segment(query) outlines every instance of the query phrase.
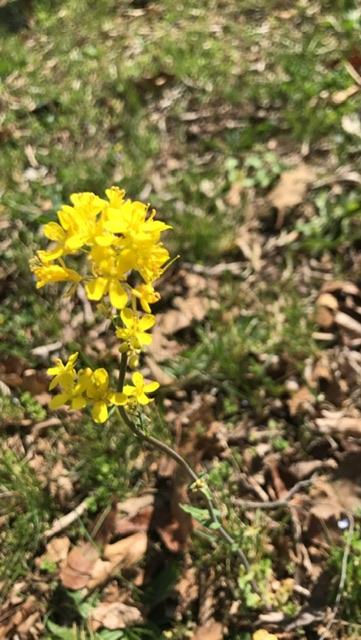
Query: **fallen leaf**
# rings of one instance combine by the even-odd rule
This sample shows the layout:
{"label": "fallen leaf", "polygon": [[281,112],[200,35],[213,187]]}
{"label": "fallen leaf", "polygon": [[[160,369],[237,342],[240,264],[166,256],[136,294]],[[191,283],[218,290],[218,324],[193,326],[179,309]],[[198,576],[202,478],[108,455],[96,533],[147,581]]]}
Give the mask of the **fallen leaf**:
{"label": "fallen leaf", "polygon": [[361,437],[361,417],[353,417],[345,416],[340,412],[327,412],[325,411],[322,418],[316,418],[315,423],[321,433],[335,435],[337,434],[346,436]]}
{"label": "fallen leaf", "polygon": [[289,407],[290,413],[291,416],[295,416],[300,410],[305,408],[312,403],[315,399],[313,395],[306,386],[302,386],[299,390],[295,392],[291,399],[288,400],[287,403]]}
{"label": "fallen leaf", "polygon": [[211,620],[204,625],[197,628],[193,636],[192,640],[222,640],[224,636],[223,635],[223,628],[221,624],[213,620]]}
{"label": "fallen leaf", "polygon": [[166,335],[173,335],[177,332],[189,326],[194,321],[201,321],[205,316],[209,307],[209,303],[207,299],[195,295],[187,298],[176,297],[173,302],[176,308],[177,309],[171,309],[161,316],[160,316],[158,324]]}
{"label": "fallen leaf", "polygon": [[59,577],[63,585],[67,588],[76,590],[86,587],[95,564],[99,557],[99,553],[95,546],[90,543],[81,543],[71,550],[67,558],[66,563],[61,569]]}
{"label": "fallen leaf", "polygon": [[140,561],[145,554],[147,549],[148,540],[146,532],[141,531],[122,539],[115,543],[106,545],[104,549],[103,555],[105,559],[123,567],[129,567]]}
{"label": "fallen leaf", "polygon": [[133,534],[137,532],[144,532],[148,531],[151,522],[154,515],[154,505],[148,505],[143,508],[131,517],[117,518],[114,527],[114,532],[119,535],[123,536]]}
{"label": "fallen leaf", "polygon": [[268,199],[272,206],[282,211],[296,206],[302,202],[306,193],[308,188],[316,178],[316,174],[314,168],[304,163],[300,163],[298,166],[282,173],[279,181],[269,194]]}
{"label": "fallen leaf", "polygon": [[339,292],[347,296],[347,294],[356,296],[360,295],[360,290],[355,284],[350,281],[334,280],[326,281],[323,285],[321,291],[324,292]]}
{"label": "fallen leaf", "polygon": [[334,310],[338,309],[338,302],[336,297],[330,293],[324,292],[326,293],[321,293],[317,299],[316,304],[322,306],[326,307],[330,309]]}
{"label": "fallen leaf", "polygon": [[334,315],[330,309],[326,307],[317,305],[316,309],[315,320],[318,325],[324,329],[330,329],[334,324]]}
{"label": "fallen leaf", "polygon": [[141,613],[137,608],[126,604],[122,602],[116,602],[112,603],[102,603],[98,605],[90,612],[89,623],[92,630],[95,631],[101,627],[112,630],[123,629],[131,625],[140,624],[143,620]]}
{"label": "fallen leaf", "polygon": [[63,561],[65,561],[68,555],[70,544],[70,539],[66,536],[61,536],[63,537],[54,538],[47,544],[45,553],[37,560],[41,561],[44,560],[48,560],[56,563],[60,563]]}
{"label": "fallen leaf", "polygon": [[361,323],[349,315],[340,311],[336,313],[334,320],[337,324],[348,331],[356,334],[361,336]]}

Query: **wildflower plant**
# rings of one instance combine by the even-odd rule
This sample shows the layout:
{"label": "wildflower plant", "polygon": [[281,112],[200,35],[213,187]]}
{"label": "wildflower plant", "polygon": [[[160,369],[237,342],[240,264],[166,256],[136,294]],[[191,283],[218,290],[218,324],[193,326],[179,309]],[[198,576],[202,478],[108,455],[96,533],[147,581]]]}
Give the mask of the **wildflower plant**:
{"label": "wildflower plant", "polygon": [[[82,283],[89,301],[102,302],[102,310],[112,319],[115,333],[119,340],[119,350],[131,367],[138,367],[140,352],[152,342],[150,331],[155,322],[150,305],[158,301],[161,295],[153,287],[169,263],[171,257],[161,241],[161,234],[171,226],[155,219],[155,212],[143,203],[125,198],[125,192],[115,186],[106,190],[106,198],[101,198],[92,193],[76,193],[71,196],[71,206],[65,204],[57,214],[58,222],[50,222],[44,226],[44,234],[52,243],[48,250],[39,250],[30,265],[36,279],[37,288],[56,282],[68,283],[68,292],[72,293],[77,286]],[[94,422],[103,423],[107,420],[110,406],[122,406],[134,410],[137,405],[146,405],[154,399],[147,394],[153,393],[160,386],[154,381],[145,382],[140,372],[133,373],[132,384],[124,385],[124,377],[116,387],[105,369],[76,368],[78,353],[73,353],[65,364],[60,359],[47,372],[53,378],[50,384],[51,391],[58,386],[59,392],[50,403],[52,410],[68,404],[73,410],[90,407]],[[78,270],[73,269],[75,257],[84,258],[78,261]]]}
{"label": "wildflower plant", "polygon": [[161,298],[156,286],[157,281],[171,263],[170,255],[161,240],[162,233],[172,227],[156,218],[156,211],[145,204],[125,198],[125,191],[111,186],[103,199],[92,193],[75,193],[70,197],[71,205],[64,205],[57,213],[58,222],[49,222],[43,227],[44,234],[51,242],[49,249],[37,251],[29,266],[35,277],[37,289],[58,282],[67,283],[66,293],[70,296],[81,283],[89,301],[100,303],[99,308],[111,321],[115,335],[119,340],[120,363],[117,376],[103,368],[77,367],[79,353],[72,353],[65,364],[58,358],[48,372],[52,379],[48,389],[57,391],[49,405],[54,410],[66,405],[74,410],[90,409],[93,420],[100,425],[107,421],[110,410],[117,411],[123,422],[139,440],[168,455],[181,465],[191,481],[191,491],[202,495],[208,509],[202,510],[183,505],[184,510],[189,512],[203,525],[217,531],[238,555],[247,572],[255,592],[259,593],[244,553],[220,522],[220,513],[215,507],[205,478],[199,478],[187,461],[170,446],[147,432],[143,418],[144,407],[153,402],[153,394],[159,387],[158,382],[145,380],[139,369],[140,355],[152,342],[151,330],[155,323],[151,306]]}

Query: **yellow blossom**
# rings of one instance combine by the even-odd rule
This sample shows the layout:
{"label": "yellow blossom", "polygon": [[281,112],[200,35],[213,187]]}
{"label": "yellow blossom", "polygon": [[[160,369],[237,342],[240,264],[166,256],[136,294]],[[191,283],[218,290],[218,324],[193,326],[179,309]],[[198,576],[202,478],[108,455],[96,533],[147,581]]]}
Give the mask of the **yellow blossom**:
{"label": "yellow blossom", "polygon": [[123,391],[125,395],[129,397],[129,399],[134,401],[142,405],[146,405],[154,400],[146,395],[155,391],[159,388],[159,383],[153,381],[146,384],[143,377],[139,372],[135,372],[132,376],[133,385],[125,385]]}
{"label": "yellow blossom", "polygon": [[55,361],[55,366],[48,368],[47,372],[49,376],[54,376],[54,377],[49,386],[49,391],[59,385],[65,388],[71,385],[76,375],[74,368],[74,366],[78,358],[78,351],[69,356],[67,363],[64,365],[61,359],[57,358]]}
{"label": "yellow blossom", "polygon": [[51,264],[43,264],[35,262],[31,262],[30,267],[37,280],[36,284],[36,288],[40,288],[50,283],[65,281],[79,282],[81,280],[81,276],[74,270],[61,265]]}
{"label": "yellow blossom", "polygon": [[64,365],[59,358],[56,362],[56,366],[49,369],[48,374],[55,377],[50,384],[49,389],[59,386],[61,390],[58,394],[54,396],[50,402],[50,407],[55,410],[64,405],[69,405],[72,409],[78,410],[90,405],[93,418],[96,423],[104,423],[108,417],[108,407],[112,405],[124,405],[127,401],[127,397],[125,393],[113,391],[109,386],[109,377],[107,371],[102,368],[97,369],[93,371],[89,368],[79,370],[79,372],[75,371],[74,367],[78,354],[76,353],[70,356],[68,362]]}
{"label": "yellow blossom", "polygon": [[168,251],[160,244],[153,245],[144,245],[138,250],[135,268],[140,274],[146,283],[150,283],[157,279],[161,276],[165,269],[164,265],[170,258]]}
{"label": "yellow blossom", "polygon": [[160,300],[160,293],[156,292],[151,284],[145,284],[143,283],[134,288],[132,292],[139,301],[143,310],[148,313],[151,313],[151,309],[150,305]]}
{"label": "yellow blossom", "polygon": [[128,301],[128,295],[126,289],[122,283],[125,279],[129,264],[125,256],[118,256],[115,250],[111,247],[94,247],[90,253],[89,257],[92,262],[94,277],[86,285],[86,293],[89,300],[100,301],[108,292],[111,305],[118,309],[124,308]]}
{"label": "yellow blossom", "polygon": [[124,326],[117,328],[116,333],[117,337],[124,341],[127,346],[133,350],[140,350],[142,347],[150,344],[152,340],[151,334],[145,332],[154,325],[155,321],[154,315],[148,314],[139,317],[138,313],[127,308],[122,310],[120,316]]}

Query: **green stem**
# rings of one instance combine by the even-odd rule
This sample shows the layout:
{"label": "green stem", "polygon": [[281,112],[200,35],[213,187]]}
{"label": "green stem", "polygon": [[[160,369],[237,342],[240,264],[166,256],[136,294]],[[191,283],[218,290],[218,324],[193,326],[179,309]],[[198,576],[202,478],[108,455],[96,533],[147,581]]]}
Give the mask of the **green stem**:
{"label": "green stem", "polygon": [[[128,415],[123,407],[120,406],[116,408],[123,421],[133,434],[140,440],[147,443],[153,448],[167,455],[175,461],[186,473],[193,483],[201,482],[199,477],[186,460],[177,452],[171,447],[162,441],[143,432],[133,421]],[[209,495],[207,488],[204,489],[200,488],[198,490],[205,499],[211,522],[217,526],[216,530],[223,539],[235,550],[247,572],[252,571],[249,562],[243,550],[239,547],[234,539],[221,524],[217,516],[214,504]],[[127,365],[127,354],[123,353],[121,357],[118,387],[119,391],[123,390],[126,369]],[[261,594],[255,581],[252,578],[251,584],[255,593],[261,598]]]}

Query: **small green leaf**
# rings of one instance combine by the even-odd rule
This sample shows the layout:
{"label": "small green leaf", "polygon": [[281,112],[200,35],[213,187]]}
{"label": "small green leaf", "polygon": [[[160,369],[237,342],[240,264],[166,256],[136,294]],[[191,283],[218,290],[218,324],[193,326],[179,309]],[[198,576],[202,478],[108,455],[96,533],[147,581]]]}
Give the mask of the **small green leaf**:
{"label": "small green leaf", "polygon": [[202,524],[209,522],[210,518],[210,516],[208,510],[195,507],[191,505],[187,504],[181,504],[181,508],[187,513],[191,515],[194,519]]}
{"label": "small green leaf", "polygon": [[62,640],[77,640],[76,631],[66,627],[62,627],[58,625],[50,620],[47,620],[47,627],[52,634],[53,634],[54,638]]}

